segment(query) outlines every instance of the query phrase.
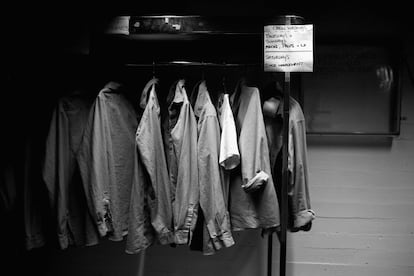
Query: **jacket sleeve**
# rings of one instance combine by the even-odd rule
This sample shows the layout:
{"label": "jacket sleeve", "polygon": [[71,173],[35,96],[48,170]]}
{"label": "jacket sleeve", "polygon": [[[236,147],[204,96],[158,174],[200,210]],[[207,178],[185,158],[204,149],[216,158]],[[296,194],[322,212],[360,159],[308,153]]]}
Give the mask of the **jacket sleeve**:
{"label": "jacket sleeve", "polygon": [[230,221],[224,198],[224,193],[222,188],[219,163],[220,131],[218,121],[216,116],[206,116],[201,124],[198,140],[198,168],[199,176],[200,198],[200,205],[203,212],[209,235],[216,248],[219,249],[223,243],[225,247],[230,247],[234,242],[230,229]]}
{"label": "jacket sleeve", "polygon": [[49,209],[44,209],[41,203],[45,200],[47,201],[47,194],[43,193],[42,185],[44,185],[44,180],[42,179],[41,164],[39,164],[39,156],[35,149],[37,145],[31,137],[24,142],[23,172],[22,187],[23,196],[22,199],[23,201],[22,208],[24,220],[24,230],[26,241],[26,249],[29,250],[43,246],[47,242],[44,220],[44,211]]}
{"label": "jacket sleeve", "polygon": [[240,162],[240,156],[237,143],[237,135],[235,123],[232,111],[229,102],[228,96],[227,94],[223,96],[223,101],[221,109],[221,113],[222,131],[220,143],[220,154],[219,161],[221,166],[226,170],[230,170],[238,166]]}
{"label": "jacket sleeve", "polygon": [[153,234],[150,219],[149,212],[147,212],[148,206],[145,201],[146,193],[143,181],[144,177],[142,165],[139,159],[138,147],[136,145],[134,153],[134,166],[133,179],[131,191],[131,195],[129,216],[128,232],[126,246],[126,253],[131,254],[135,254],[140,252],[145,249],[153,243]]}
{"label": "jacket sleeve", "polygon": [[56,206],[56,193],[57,191],[56,186],[59,181],[63,181],[64,175],[64,168],[61,166],[65,163],[62,159],[63,146],[69,147],[68,135],[65,133],[68,129],[60,109],[60,104],[58,104],[53,113],[46,142],[44,161],[42,171],[43,178],[45,182],[47,190],[48,190],[51,207],[55,210]]}
{"label": "jacket sleeve", "polygon": [[295,122],[291,122],[289,137],[289,164],[290,178],[289,182],[290,186],[290,192],[292,211],[294,218],[294,227],[298,228],[304,226],[315,218],[315,213],[311,208],[308,184],[307,151],[305,121],[303,120],[299,120]]}
{"label": "jacket sleeve", "polygon": [[99,95],[91,109],[77,157],[79,165],[86,198],[89,210],[97,226],[101,236],[105,236],[111,227],[111,215],[109,211],[110,198],[108,193],[109,189],[109,184],[112,178],[110,162],[112,158],[109,140],[110,136],[108,125],[105,102]]}
{"label": "jacket sleeve", "polygon": [[69,126],[68,119],[62,107],[62,102],[59,102],[53,114],[46,142],[44,162],[43,165],[42,175],[48,191],[50,204],[53,212],[53,216],[57,219],[57,232],[61,248],[66,248],[68,244],[66,229],[67,221],[68,218],[66,213],[67,211],[67,184],[69,180],[69,170],[71,160],[69,155],[71,154],[69,136]]}
{"label": "jacket sleeve", "polygon": [[265,131],[264,121],[262,113],[259,93],[257,90],[252,95],[244,118],[243,127],[239,139],[240,154],[241,158],[242,184],[243,189],[247,192],[253,192],[260,189],[264,185],[267,183],[270,175],[269,160],[269,153],[267,139]]}
{"label": "jacket sleeve", "polygon": [[152,225],[156,231],[161,244],[167,244],[173,242],[173,231],[172,227],[173,223],[170,186],[166,160],[163,145],[159,115],[154,105],[148,104],[144,112],[137,130],[136,141],[141,160],[148,173],[150,180],[150,184],[154,193],[154,197],[148,197],[152,219]]}

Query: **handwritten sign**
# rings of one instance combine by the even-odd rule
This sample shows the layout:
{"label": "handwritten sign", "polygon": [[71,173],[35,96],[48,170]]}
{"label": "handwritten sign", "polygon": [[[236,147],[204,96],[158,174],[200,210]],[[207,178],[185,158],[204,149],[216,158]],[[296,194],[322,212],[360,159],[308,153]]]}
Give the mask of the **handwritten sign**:
{"label": "handwritten sign", "polygon": [[269,25],[264,27],[264,70],[267,72],[313,72],[313,25],[309,24],[307,25]]}

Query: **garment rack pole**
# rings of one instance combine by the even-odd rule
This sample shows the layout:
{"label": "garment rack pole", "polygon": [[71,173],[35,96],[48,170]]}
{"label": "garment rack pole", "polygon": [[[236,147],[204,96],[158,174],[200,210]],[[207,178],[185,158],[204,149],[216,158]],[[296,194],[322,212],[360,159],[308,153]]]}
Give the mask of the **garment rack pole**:
{"label": "garment rack pole", "polygon": [[285,72],[284,88],[283,99],[283,149],[282,176],[281,199],[281,222],[280,245],[280,276],[286,276],[286,256],[287,234],[288,212],[288,181],[289,177],[288,172],[288,158],[289,136],[289,112],[290,92],[291,88],[290,83],[290,72]]}
{"label": "garment rack pole", "polygon": [[[291,83],[291,76],[290,72],[285,72],[284,75],[283,104],[283,126],[282,135],[283,139],[282,152],[282,178],[280,199],[280,203],[279,207],[280,211],[280,231],[278,235],[280,245],[279,276],[286,276],[286,271],[287,231],[288,227],[289,201],[288,191],[289,181],[288,160],[289,138],[289,121],[290,105]],[[280,25],[304,24],[304,17],[293,15],[285,15],[283,16],[279,16],[271,24]],[[267,275],[272,276],[272,267],[273,262],[272,258],[273,240],[272,234],[270,234],[268,241],[268,266]]]}
{"label": "garment rack pole", "polygon": [[[283,106],[283,149],[282,176],[281,199],[281,223],[280,246],[280,271],[279,276],[286,276],[286,255],[287,235],[288,213],[288,183],[289,179],[288,168],[288,159],[289,137],[289,118],[291,83],[291,79],[290,72],[285,72],[284,79]],[[285,25],[292,25],[292,16],[285,16]]]}

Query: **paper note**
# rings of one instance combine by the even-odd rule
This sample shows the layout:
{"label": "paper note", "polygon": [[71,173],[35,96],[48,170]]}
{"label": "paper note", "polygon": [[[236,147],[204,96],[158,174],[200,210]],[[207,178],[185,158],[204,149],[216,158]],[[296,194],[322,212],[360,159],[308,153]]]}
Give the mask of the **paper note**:
{"label": "paper note", "polygon": [[313,27],[312,23],[307,25],[269,25],[264,27],[264,70],[267,72],[313,72]]}

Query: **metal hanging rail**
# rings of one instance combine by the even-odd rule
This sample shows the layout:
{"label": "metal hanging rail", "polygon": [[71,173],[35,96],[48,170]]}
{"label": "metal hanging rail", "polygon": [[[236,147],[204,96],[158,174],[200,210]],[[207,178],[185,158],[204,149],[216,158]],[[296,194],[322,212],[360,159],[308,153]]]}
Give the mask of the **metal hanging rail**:
{"label": "metal hanging rail", "polygon": [[220,63],[208,62],[186,61],[170,61],[166,62],[162,62],[144,63],[127,63],[126,66],[131,67],[154,67],[175,66],[185,66],[216,67],[235,67],[256,66],[263,66],[263,64],[261,63],[224,63],[226,62]]}

